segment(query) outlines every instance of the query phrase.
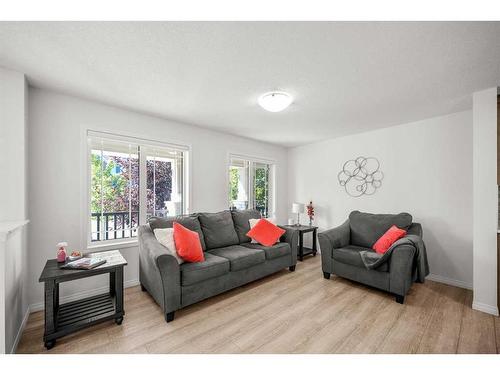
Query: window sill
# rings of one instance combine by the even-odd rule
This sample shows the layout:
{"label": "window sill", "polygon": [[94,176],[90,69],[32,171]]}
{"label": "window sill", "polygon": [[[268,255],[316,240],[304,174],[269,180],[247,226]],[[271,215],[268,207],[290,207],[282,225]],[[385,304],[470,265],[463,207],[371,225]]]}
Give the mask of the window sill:
{"label": "window sill", "polygon": [[117,250],[126,248],[137,247],[138,245],[138,240],[130,240],[132,241],[114,242],[110,242],[106,243],[98,244],[87,245],[87,251],[89,252],[93,252],[111,250]]}

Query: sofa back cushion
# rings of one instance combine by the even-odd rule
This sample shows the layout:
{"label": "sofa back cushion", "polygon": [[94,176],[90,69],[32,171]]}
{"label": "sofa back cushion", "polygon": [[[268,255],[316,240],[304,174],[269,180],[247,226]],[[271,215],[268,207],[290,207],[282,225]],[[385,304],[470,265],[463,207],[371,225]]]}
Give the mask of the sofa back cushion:
{"label": "sofa back cushion", "polygon": [[231,213],[231,212],[228,210],[216,213],[200,213],[198,216],[204,236],[206,247],[207,249],[211,249],[239,244],[239,239],[235,229]]}
{"label": "sofa back cushion", "polygon": [[371,248],[374,244],[390,227],[394,225],[402,229],[407,230],[412,223],[412,217],[409,213],[389,214],[375,214],[365,213],[357,211],[353,211],[349,216],[350,229],[351,233],[351,245]]}
{"label": "sofa back cushion", "polygon": [[194,231],[198,233],[200,238],[200,242],[204,252],[206,250],[206,246],[204,238],[204,234],[201,228],[200,222],[196,213],[191,215],[180,216],[172,217],[151,217],[148,222],[153,233],[155,229],[164,228],[173,228],[173,221],[177,222],[186,228],[190,230]]}
{"label": "sofa back cushion", "polygon": [[260,219],[261,215],[259,211],[252,209],[246,210],[235,210],[231,211],[231,213],[234,224],[235,229],[239,239],[239,243],[247,243],[252,240],[246,235],[251,229],[249,222],[250,219]]}

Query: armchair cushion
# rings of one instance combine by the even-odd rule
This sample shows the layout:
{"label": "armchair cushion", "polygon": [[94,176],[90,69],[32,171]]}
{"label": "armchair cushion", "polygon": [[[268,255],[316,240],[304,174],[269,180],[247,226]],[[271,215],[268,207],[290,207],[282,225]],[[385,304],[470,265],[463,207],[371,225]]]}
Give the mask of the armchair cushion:
{"label": "armchair cushion", "polygon": [[358,211],[354,211],[349,215],[350,231],[350,244],[363,247],[371,248],[378,239],[393,225],[397,226],[399,228],[406,230],[412,225],[412,217],[409,213],[391,214],[375,214],[365,213]]}
{"label": "armchair cushion", "polygon": [[[349,245],[345,247],[334,249],[332,251],[332,259],[341,263],[350,265],[365,269],[365,264],[364,264],[360,253],[363,251],[367,251],[375,253],[372,249],[358,246]],[[384,272],[388,272],[389,268],[387,261],[375,270],[377,271]]]}
{"label": "armchair cushion", "polygon": [[377,253],[382,254],[386,252],[392,245],[395,242],[406,235],[406,233],[408,232],[393,225],[377,240],[373,246],[373,248]]}

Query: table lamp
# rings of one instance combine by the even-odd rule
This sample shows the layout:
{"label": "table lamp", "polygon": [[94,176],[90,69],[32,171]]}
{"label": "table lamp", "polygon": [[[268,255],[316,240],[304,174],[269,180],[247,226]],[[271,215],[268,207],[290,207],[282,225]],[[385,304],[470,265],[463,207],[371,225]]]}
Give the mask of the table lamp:
{"label": "table lamp", "polygon": [[297,221],[296,226],[300,226],[300,213],[303,213],[305,210],[305,204],[296,202],[292,204],[292,213],[296,213],[297,215]]}

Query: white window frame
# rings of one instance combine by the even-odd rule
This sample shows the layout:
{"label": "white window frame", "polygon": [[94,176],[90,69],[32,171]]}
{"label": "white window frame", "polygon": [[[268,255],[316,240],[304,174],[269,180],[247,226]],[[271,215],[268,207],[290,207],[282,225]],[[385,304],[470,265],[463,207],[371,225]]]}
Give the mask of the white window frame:
{"label": "white window frame", "polygon": [[[82,241],[88,250],[95,250],[124,248],[137,246],[138,241],[137,237],[121,239],[113,239],[101,241],[91,241],[90,223],[91,207],[90,203],[91,173],[91,167],[90,158],[91,148],[89,142],[89,137],[99,137],[117,141],[128,142],[139,146],[144,149],[157,147],[177,150],[184,152],[183,165],[183,213],[186,214],[190,213],[191,203],[191,159],[192,149],[191,145],[179,143],[157,141],[142,138],[136,135],[119,133],[108,131],[98,131],[87,128],[83,129],[83,165],[84,191],[82,204],[84,215],[82,227],[83,231],[83,236]],[[139,155],[139,191],[146,192],[147,181],[146,158]],[[146,203],[147,199],[146,194],[139,193],[139,225],[146,225],[147,210]]]}
{"label": "white window frame", "polygon": [[[272,159],[258,157],[229,152],[228,154],[226,170],[226,197],[229,197],[229,169],[232,159],[237,159],[249,162],[248,191],[248,209],[255,209],[254,192],[253,186],[254,176],[254,172],[253,163],[261,163],[270,165],[270,169],[268,187],[269,195],[269,203],[268,218],[274,218],[276,214],[276,172],[277,164],[276,160]],[[229,206],[229,199],[228,204]]]}

